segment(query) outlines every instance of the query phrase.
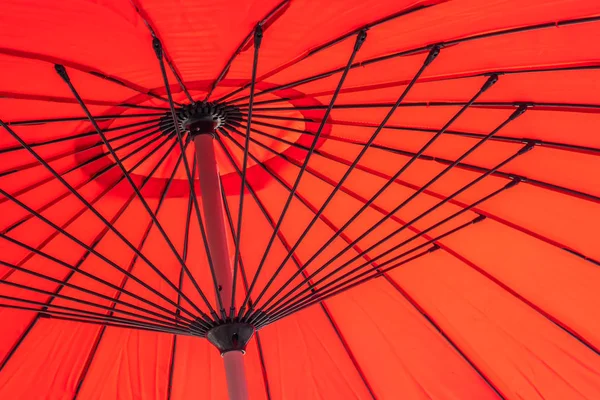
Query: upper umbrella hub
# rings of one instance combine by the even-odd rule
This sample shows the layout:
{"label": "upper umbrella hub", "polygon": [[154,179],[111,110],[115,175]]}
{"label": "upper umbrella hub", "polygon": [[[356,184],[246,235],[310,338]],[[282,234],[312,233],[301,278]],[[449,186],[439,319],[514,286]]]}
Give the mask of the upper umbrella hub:
{"label": "upper umbrella hub", "polygon": [[[215,132],[218,128],[225,127],[233,121],[238,121],[242,118],[242,114],[238,107],[230,105],[226,105],[213,102],[197,102],[175,109],[176,117],[180,133],[188,132],[193,136],[199,134]],[[169,110],[160,120],[160,127],[164,135],[172,135],[175,131],[172,114]]]}

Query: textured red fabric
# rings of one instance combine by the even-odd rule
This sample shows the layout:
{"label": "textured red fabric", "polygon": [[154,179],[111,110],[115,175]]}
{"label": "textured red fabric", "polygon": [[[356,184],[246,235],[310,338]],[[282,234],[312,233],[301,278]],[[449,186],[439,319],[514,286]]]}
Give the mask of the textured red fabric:
{"label": "textured red fabric", "polygon": [[[219,308],[179,146],[174,138],[161,134],[157,120],[170,121],[166,89],[152,43],[153,35],[163,43],[169,86],[178,105],[206,99],[233,103],[246,115],[254,57],[253,28],[263,20],[264,35],[259,53],[240,242],[241,265],[235,301],[238,309],[256,275],[252,300],[274,312],[285,308],[297,294],[309,306],[261,328],[249,343],[245,359],[251,399],[600,399],[599,245],[600,207],[600,49],[600,4],[594,0],[388,0],[192,1],[175,3],[163,0],[41,1],[4,0],[0,20],[0,120],[8,127],[0,129],[0,399],[226,399],[226,377],[218,351],[203,338],[133,328],[161,324],[164,314],[183,320],[177,306],[191,311],[195,317]],[[246,130],[245,123],[214,141],[227,210],[223,212],[232,260],[234,255]],[[72,82],[146,202],[138,198],[63,79],[55,72],[55,64],[64,65]],[[311,292],[335,289],[340,275],[358,279],[365,270],[378,277],[317,303]],[[11,130],[103,216],[122,237],[112,231],[12,135]],[[404,90],[410,91],[348,176],[344,176]],[[336,89],[353,49],[358,31],[366,26],[367,37],[337,94]],[[114,325],[127,320],[127,328],[52,318],[62,315],[90,320],[89,312]],[[320,136],[288,207],[286,203],[317,132]],[[190,279],[144,206],[148,206],[189,270]],[[441,51],[411,88],[411,81],[437,43]],[[318,212],[341,179],[345,180],[324,210]],[[195,164],[192,144],[184,152],[190,168]],[[498,81],[478,95],[492,75]],[[527,108],[522,115],[509,119],[520,105]],[[475,103],[453,119],[472,98]],[[195,182],[200,210],[203,197]],[[280,229],[273,231],[286,207]]]}

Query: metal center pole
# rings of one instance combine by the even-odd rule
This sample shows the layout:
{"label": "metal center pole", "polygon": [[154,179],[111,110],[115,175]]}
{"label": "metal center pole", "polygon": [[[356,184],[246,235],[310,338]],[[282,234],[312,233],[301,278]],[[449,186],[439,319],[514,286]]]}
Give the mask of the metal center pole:
{"label": "metal center pole", "polygon": [[[213,132],[198,134],[194,139],[202,203],[209,247],[215,268],[215,272],[225,310],[229,310],[231,305],[232,275],[232,265],[229,256],[223,210],[224,206],[222,200],[218,167],[215,156]],[[245,400],[249,399],[243,355],[242,351],[228,351],[222,355],[224,362],[229,396],[230,400]]]}

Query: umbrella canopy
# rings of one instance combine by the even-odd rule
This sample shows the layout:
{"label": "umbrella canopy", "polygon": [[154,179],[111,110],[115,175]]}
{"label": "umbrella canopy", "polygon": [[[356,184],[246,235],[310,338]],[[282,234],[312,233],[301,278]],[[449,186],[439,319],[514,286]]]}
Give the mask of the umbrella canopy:
{"label": "umbrella canopy", "polygon": [[227,364],[227,376],[244,372],[251,399],[494,399],[600,399],[600,293],[598,230],[600,223],[600,4],[594,0],[400,0],[371,2],[354,0],[164,1],[3,0],[0,22],[0,399],[211,399],[228,398],[222,357],[246,355]]}

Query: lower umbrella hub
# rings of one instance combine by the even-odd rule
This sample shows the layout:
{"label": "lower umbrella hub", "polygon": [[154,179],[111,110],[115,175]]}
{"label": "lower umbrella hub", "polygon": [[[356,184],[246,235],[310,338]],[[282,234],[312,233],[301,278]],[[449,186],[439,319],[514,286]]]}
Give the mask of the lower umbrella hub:
{"label": "lower umbrella hub", "polygon": [[[186,105],[175,110],[176,118],[180,133],[188,132],[193,136],[200,134],[212,134],[219,128],[226,127],[233,122],[240,120],[242,116],[241,112],[238,107],[210,102],[199,102]],[[175,134],[175,128],[171,111],[168,111],[160,120],[159,124],[161,130],[164,135],[170,135]]]}
{"label": "lower umbrella hub", "polygon": [[220,351],[221,355],[231,351],[238,351],[245,353],[246,346],[253,335],[255,330],[253,326],[249,324],[240,322],[229,322],[211,328],[207,333],[207,339]]}

